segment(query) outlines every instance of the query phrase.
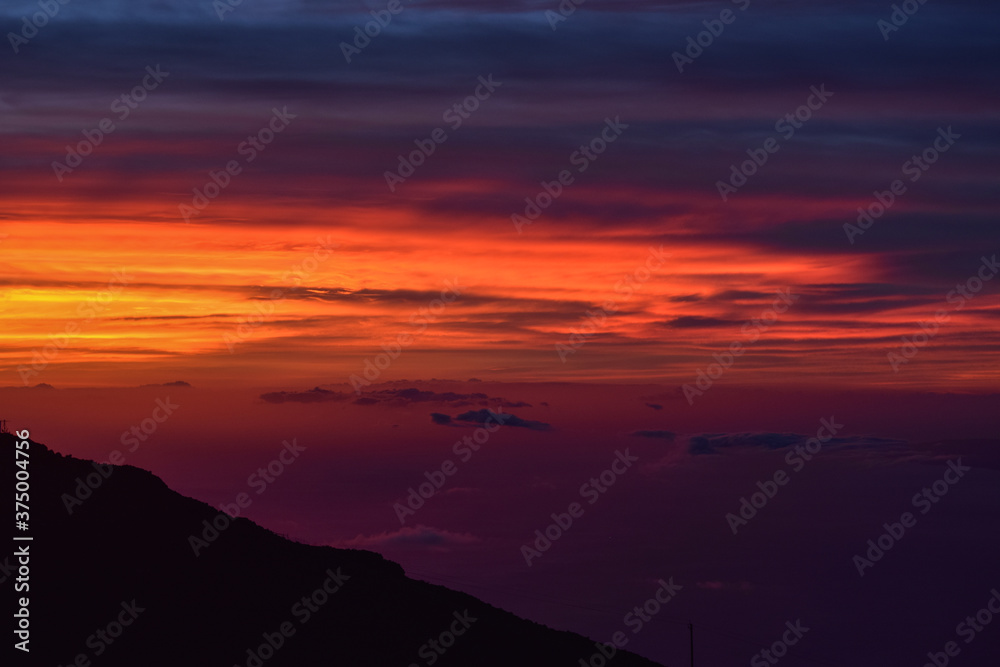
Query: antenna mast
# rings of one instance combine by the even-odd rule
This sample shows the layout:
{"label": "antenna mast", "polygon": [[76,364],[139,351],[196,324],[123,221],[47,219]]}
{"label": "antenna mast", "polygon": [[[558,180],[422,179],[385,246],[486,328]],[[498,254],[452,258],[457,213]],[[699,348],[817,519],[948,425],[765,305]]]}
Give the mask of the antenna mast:
{"label": "antenna mast", "polygon": [[694,667],[694,648],[693,627],[693,623],[689,622],[690,646],[690,663],[691,667]]}

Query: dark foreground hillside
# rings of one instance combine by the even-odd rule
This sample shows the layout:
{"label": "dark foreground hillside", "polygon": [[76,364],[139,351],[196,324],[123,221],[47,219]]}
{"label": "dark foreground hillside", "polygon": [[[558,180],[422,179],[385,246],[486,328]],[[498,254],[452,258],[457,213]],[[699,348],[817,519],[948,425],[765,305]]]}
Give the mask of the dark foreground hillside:
{"label": "dark foreground hillside", "polygon": [[[0,488],[7,508],[5,546],[0,553],[0,590],[5,604],[3,632],[16,665],[101,667],[124,666],[336,666],[407,667],[428,665],[474,667],[502,666],[576,667],[595,652],[594,642],[578,635],[551,630],[488,605],[468,595],[406,578],[401,567],[371,552],[304,545],[282,538],[245,519],[236,519],[195,555],[188,537],[202,534],[219,512],[207,504],[176,494],[152,473],[129,466],[105,468],[106,479],[91,461],[62,456],[32,441],[29,452],[30,490],[29,530],[20,532],[14,525],[15,438],[4,433],[0,437]],[[30,654],[12,649],[19,598],[28,596]],[[87,477],[98,487],[69,514],[65,501]],[[651,667],[656,663],[620,652],[611,663],[617,667]],[[12,553],[28,545],[28,581],[18,582],[18,557]],[[32,536],[32,541],[11,542],[11,535]]]}

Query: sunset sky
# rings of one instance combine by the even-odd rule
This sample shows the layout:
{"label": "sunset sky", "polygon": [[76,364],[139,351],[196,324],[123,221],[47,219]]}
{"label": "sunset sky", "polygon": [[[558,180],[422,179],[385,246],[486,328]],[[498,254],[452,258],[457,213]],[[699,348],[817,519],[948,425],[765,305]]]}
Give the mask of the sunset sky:
{"label": "sunset sky", "polygon": [[[247,1],[219,18],[209,2],[139,3],[103,0],[67,4],[26,43],[7,44],[0,71],[3,155],[0,161],[0,262],[2,273],[0,364],[8,385],[124,386],[182,380],[201,386],[260,385],[297,388],[346,382],[402,334],[414,338],[378,379],[446,378],[515,381],[643,381],[680,387],[737,340],[747,347],[722,382],[995,391],[1000,281],[987,281],[973,299],[948,298],[998,252],[996,16],[981,15],[977,3],[928,3],[885,40],[877,24],[892,8],[869,2],[691,3],[589,0],[563,20],[551,19],[556,2],[410,2],[348,64],[343,51],[380,3]],[[391,192],[385,176],[440,127],[447,139]],[[778,150],[723,202],[718,184],[771,138]],[[732,22],[679,73],[674,55],[726,9]],[[930,341],[895,373],[887,357],[942,311],[947,317]],[[906,189],[863,235],[844,230],[898,178]],[[511,222],[566,169],[573,180],[529,226]],[[230,163],[239,168],[216,198],[187,222],[182,209]],[[770,308],[780,289],[797,298],[754,342],[743,326]],[[562,360],[558,352],[609,299],[616,307]],[[904,165],[943,136],[955,137],[924,172]],[[5,27],[16,33],[35,2],[11,2],[0,9]],[[67,162],[67,147],[86,142],[85,133],[101,140],[80,163]],[[448,282],[462,287],[457,299],[421,320]],[[590,159],[575,153],[602,133],[615,138]],[[280,130],[253,152],[243,143],[270,124]],[[808,119],[790,134],[785,115],[809,103]],[[644,270],[651,248],[668,257],[653,271]],[[466,118],[447,112],[477,92]],[[138,85],[143,100],[129,107],[120,99]],[[105,117],[115,125],[110,135],[98,131]]]}

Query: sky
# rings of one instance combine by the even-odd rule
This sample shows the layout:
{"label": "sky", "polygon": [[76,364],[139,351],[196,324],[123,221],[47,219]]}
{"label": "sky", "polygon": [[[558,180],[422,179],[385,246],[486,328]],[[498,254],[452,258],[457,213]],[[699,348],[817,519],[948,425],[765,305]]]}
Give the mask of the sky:
{"label": "sky", "polygon": [[[347,63],[343,47],[380,7],[345,3],[246,2],[219,18],[209,2],[68,3],[26,43],[10,44],[1,69],[5,148],[2,160],[3,370],[11,385],[119,386],[176,380],[218,385],[262,377],[282,386],[346,380],[399,335],[418,333],[382,379],[445,377],[487,379],[686,382],[735,340],[749,345],[737,368],[746,383],[802,382],[981,390],[993,387],[997,292],[991,281],[970,299],[954,295],[996,253],[996,164],[995,19],[971,3],[929,3],[885,40],[877,23],[892,11],[873,3],[604,3],[591,0],[551,26],[546,3],[408,3]],[[887,357],[942,309],[948,318],[918,359],[895,372]],[[781,289],[800,298],[751,344],[741,327],[767,310]],[[674,58],[725,9],[731,21],[690,64]],[[877,206],[876,191],[895,200],[867,229],[856,228],[859,207]],[[753,154],[767,158],[738,189],[719,188]],[[400,159],[417,150],[417,141],[435,148],[407,179],[399,177]],[[461,285],[460,298],[418,324],[448,281]],[[7,3],[2,14],[12,33],[33,3]],[[948,148],[922,170],[910,161],[936,142]],[[586,343],[559,355],[575,331]],[[543,182],[563,189],[549,205]],[[804,122],[782,120],[803,106]],[[472,95],[471,112],[453,110]],[[207,183],[215,199],[196,199]]]}
{"label": "sky", "polygon": [[[787,621],[810,629],[780,663],[797,667],[919,665],[951,640],[962,648],[954,664],[991,667],[1000,648],[996,619],[968,644],[955,626],[984,607],[998,582],[996,518],[1000,513],[1000,441],[996,437],[997,394],[820,390],[714,387],[691,407],[680,393],[658,385],[422,381],[373,384],[358,400],[348,384],[319,391],[216,390],[174,385],[102,389],[0,388],[0,403],[17,428],[29,428],[33,439],[66,454],[151,469],[177,492],[231,511],[242,495],[241,515],[285,536],[311,544],[374,550],[401,564],[409,576],[463,591],[524,617],[603,642],[624,631],[629,649],[664,665],[688,665],[687,622],[695,623],[697,663],[711,667],[746,664],[781,638]],[[872,567],[853,561],[907,511],[916,521]],[[637,631],[629,612],[655,595],[661,579],[683,588]],[[580,505],[572,524],[541,555],[523,553],[573,502]],[[774,495],[743,524],[732,519],[761,486]],[[517,417],[490,434],[480,410]],[[436,478],[439,488],[422,502],[408,500],[413,490]],[[813,455],[795,449],[833,432],[834,436]],[[953,485],[941,483],[952,463],[969,468]],[[88,511],[88,502],[62,499],[78,516]],[[935,502],[918,497],[945,484]],[[781,487],[767,487],[781,471],[788,477]],[[605,470],[620,471],[608,486]]]}
{"label": "sky", "polygon": [[[70,2],[45,16],[37,1],[0,6],[0,415],[58,451],[107,461],[115,450],[183,493],[218,506],[248,488],[248,475],[297,438],[307,451],[246,512],[264,526],[308,543],[374,549],[401,563],[411,575],[462,589],[530,618],[606,641],[664,577],[688,583],[663,629],[636,636],[629,648],[669,665],[687,659],[682,625],[691,618],[711,636],[706,665],[747,662],[799,615],[815,620],[814,642],[784,664],[918,664],[995,585],[997,438],[1000,299],[998,15],[978,2],[581,0],[462,1],[100,0]],[[960,457],[975,470],[918,525],[896,564],[858,576],[850,558]],[[579,529],[530,566],[518,549],[628,447],[641,460],[578,521]],[[733,535],[724,517],[818,430],[823,419],[844,427],[746,530]],[[514,415],[409,522],[394,507],[487,423],[487,409]],[[967,666],[997,650],[996,630],[965,650]]]}

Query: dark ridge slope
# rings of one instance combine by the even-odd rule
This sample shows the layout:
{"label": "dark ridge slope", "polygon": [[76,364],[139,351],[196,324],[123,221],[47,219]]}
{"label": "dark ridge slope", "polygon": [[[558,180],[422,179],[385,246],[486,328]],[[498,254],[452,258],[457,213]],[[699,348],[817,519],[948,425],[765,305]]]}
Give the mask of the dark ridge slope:
{"label": "dark ridge slope", "polygon": [[[83,653],[94,667],[170,665],[276,667],[347,666],[404,667],[434,664],[442,667],[577,666],[596,650],[591,640],[526,621],[465,594],[406,578],[401,567],[372,552],[308,546],[285,539],[245,519],[237,519],[196,557],[187,539],[220,513],[211,506],[173,492],[154,474],[129,466],[117,467],[70,516],[61,496],[74,493],[79,480],[95,473],[94,462],[60,455],[33,441],[30,447],[30,572],[31,656],[13,650],[19,664],[70,665]],[[0,437],[3,497],[14,498],[15,437],[4,433]],[[455,618],[466,613],[477,620],[440,655],[424,645],[451,627],[463,629]],[[95,633],[116,621],[132,601],[144,610],[109,645]],[[0,560],[0,587],[10,610],[21,593],[14,592],[17,559]],[[300,602],[330,582],[328,572],[345,575],[340,588],[312,612]],[[265,643],[264,633],[269,633],[281,647],[259,663],[247,654]],[[612,662],[617,667],[653,667],[655,663],[621,651]],[[279,642],[274,635],[285,622],[295,633]],[[0,552],[1,559],[22,543],[15,544]]]}

